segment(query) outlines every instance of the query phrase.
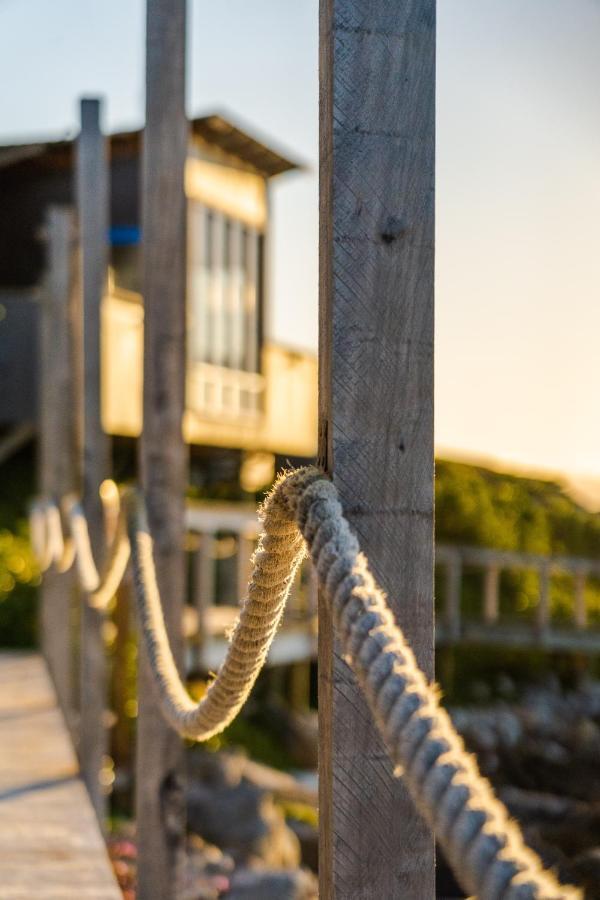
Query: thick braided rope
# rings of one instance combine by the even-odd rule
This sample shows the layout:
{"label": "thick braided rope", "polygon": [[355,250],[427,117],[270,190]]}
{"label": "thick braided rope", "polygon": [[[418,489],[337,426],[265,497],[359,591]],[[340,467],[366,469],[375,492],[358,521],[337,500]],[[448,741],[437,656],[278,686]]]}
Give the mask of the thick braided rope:
{"label": "thick braided rope", "polygon": [[[152,539],[149,532],[146,510],[140,494],[132,494],[126,501],[129,506],[128,524],[134,584],[141,638],[144,642],[164,716],[181,735],[198,740],[206,740],[222,731],[235,717],[244,704],[266,659],[270,647],[281,620],[287,597],[298,567],[305,555],[305,544],[293,519],[280,501],[280,494],[274,491],[266,501],[261,511],[264,527],[253,561],[253,573],[239,619],[233,632],[227,654],[217,676],[199,703],[190,697],[177,671],[166,631],[153,561]],[[291,476],[295,484],[307,484],[319,477],[319,472],[303,470]]]}
{"label": "thick braided rope", "polygon": [[81,502],[76,498],[71,496],[66,499],[64,504],[68,520],[71,535],[75,548],[75,559],[81,587],[88,594],[94,592],[100,585],[100,578],[93,554],[87,521]]}
{"label": "thick braided rope", "polygon": [[118,588],[124,576],[129,558],[129,548],[124,509],[119,507],[114,537],[109,547],[107,557],[101,575],[98,571],[93,554],[87,521],[80,501],[75,496],[67,496],[63,504],[71,535],[64,537],[60,511],[58,504],[48,500],[39,500],[32,503],[30,510],[30,531],[32,546],[41,570],[46,571],[53,563],[59,572],[66,572],[75,560],[81,587],[87,595],[87,602],[95,608],[105,609]]}
{"label": "thick braided rope", "polygon": [[204,698],[197,704],[190,698],[177,673],[166,634],[152,559],[152,544],[141,500],[132,504],[129,528],[140,625],[165,716],[177,731],[189,737],[205,739],[221,731],[241,708],[265,659],[281,617],[290,585],[304,552],[303,535],[331,609],[343,653],[355,673],[386,744],[397,774],[402,776],[417,807],[436,835],[465,891],[487,900],[565,900],[582,896],[576,889],[559,885],[553,874],[545,870],[538,856],[525,845],[520,831],[481,774],[439,702],[436,688],[428,683],[373,577],[344,516],[334,486],[314,469],[304,469],[280,478],[262,509],[264,529],[254,561],[254,569],[247,597],[224,664]]}
{"label": "thick braided rope", "polygon": [[486,900],[555,900],[581,897],[577,889],[560,885],[551,872],[545,870],[538,856],[526,846],[519,828],[495,796],[489,782],[481,776],[474,758],[468,754],[446,711],[441,708],[435,687],[429,684],[370,571],[344,516],[333,483],[322,479],[307,486],[300,496],[283,482],[280,487],[305,539],[331,609],[334,623],[344,656],[356,675],[398,774],[402,776],[415,804],[436,835],[464,890]]}
{"label": "thick braided rope", "polygon": [[69,498],[66,505],[71,533],[76,552],[76,559],[81,587],[88,595],[88,603],[96,609],[105,609],[119,586],[125,574],[130,553],[129,541],[127,536],[126,511],[123,505],[119,506],[114,538],[109,548],[102,574],[99,573],[94,559],[86,516],[80,502],[74,498]]}
{"label": "thick braided rope", "polygon": [[91,606],[98,609],[106,609],[124,577],[130,557],[130,545],[127,533],[126,511],[125,507],[120,507],[113,540],[110,545],[102,575],[98,585],[94,591],[89,594],[88,601]]}

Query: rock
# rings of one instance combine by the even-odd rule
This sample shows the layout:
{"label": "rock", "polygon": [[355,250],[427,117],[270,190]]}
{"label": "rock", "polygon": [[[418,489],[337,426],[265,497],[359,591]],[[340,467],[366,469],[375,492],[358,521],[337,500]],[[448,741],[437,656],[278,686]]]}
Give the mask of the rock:
{"label": "rock", "polygon": [[300,845],[297,837],[286,824],[283,812],[274,802],[273,794],[251,783],[244,775],[244,758],[234,754],[212,754],[195,751],[190,756],[190,774],[187,796],[188,823],[191,830],[207,841],[230,853],[237,862],[259,861],[272,868],[290,868],[300,865]]}
{"label": "rock", "polygon": [[230,889],[224,896],[229,900],[315,900],[318,896],[318,886],[315,877],[310,873],[301,869],[294,871],[275,871],[244,869],[239,869],[233,876]]}
{"label": "rock", "polygon": [[451,715],[468,748],[476,754],[481,771],[489,777],[509,811],[520,823],[526,840],[542,857],[546,864],[553,866],[565,882],[580,884],[586,889],[585,897],[600,897],[600,766],[600,682],[588,679],[576,690],[562,690],[558,678],[549,678],[543,684],[527,689],[519,700],[496,702],[485,707],[475,706],[451,710]]}

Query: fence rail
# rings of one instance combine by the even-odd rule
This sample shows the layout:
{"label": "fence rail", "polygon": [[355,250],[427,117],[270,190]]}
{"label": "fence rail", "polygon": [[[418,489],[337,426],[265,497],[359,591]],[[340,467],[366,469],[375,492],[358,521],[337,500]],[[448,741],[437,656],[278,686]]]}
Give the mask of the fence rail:
{"label": "fence rail", "polygon": [[[494,644],[517,647],[539,646],[549,650],[578,651],[588,653],[600,653],[600,619],[592,623],[586,597],[586,585],[589,578],[600,577],[600,560],[566,556],[554,556],[484,548],[438,544],[436,548],[436,566],[445,572],[442,609],[436,628],[436,644],[441,645],[467,643]],[[500,605],[500,576],[503,571],[532,571],[537,573],[539,581],[539,595],[533,609],[533,618],[517,613],[508,621],[502,621]],[[467,617],[463,611],[462,594],[464,568],[480,570],[483,576],[480,617],[475,619]],[[563,574],[573,578],[572,611],[569,619],[554,617],[551,602],[551,577]]]}

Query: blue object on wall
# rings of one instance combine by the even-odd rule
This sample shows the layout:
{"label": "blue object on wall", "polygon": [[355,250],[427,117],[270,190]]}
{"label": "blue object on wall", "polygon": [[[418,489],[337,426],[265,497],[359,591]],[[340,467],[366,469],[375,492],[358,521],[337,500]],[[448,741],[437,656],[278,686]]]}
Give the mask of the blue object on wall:
{"label": "blue object on wall", "polygon": [[135,225],[118,225],[110,228],[109,233],[109,242],[111,246],[125,246],[136,245],[140,243],[141,235],[141,230],[139,226]]}

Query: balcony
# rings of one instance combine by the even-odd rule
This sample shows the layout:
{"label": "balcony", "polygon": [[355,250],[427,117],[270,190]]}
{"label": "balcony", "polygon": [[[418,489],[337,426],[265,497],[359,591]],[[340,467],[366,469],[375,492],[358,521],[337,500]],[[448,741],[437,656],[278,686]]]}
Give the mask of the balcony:
{"label": "balcony", "polygon": [[[189,362],[187,379],[186,411],[183,426],[186,439],[190,444],[264,451],[290,456],[311,457],[316,454],[317,432],[317,357],[267,342],[262,348],[260,372],[248,372],[203,362]],[[104,299],[102,315],[102,413],[104,426],[109,434],[137,437],[142,431],[143,336],[143,304],[139,294],[114,288]]]}

